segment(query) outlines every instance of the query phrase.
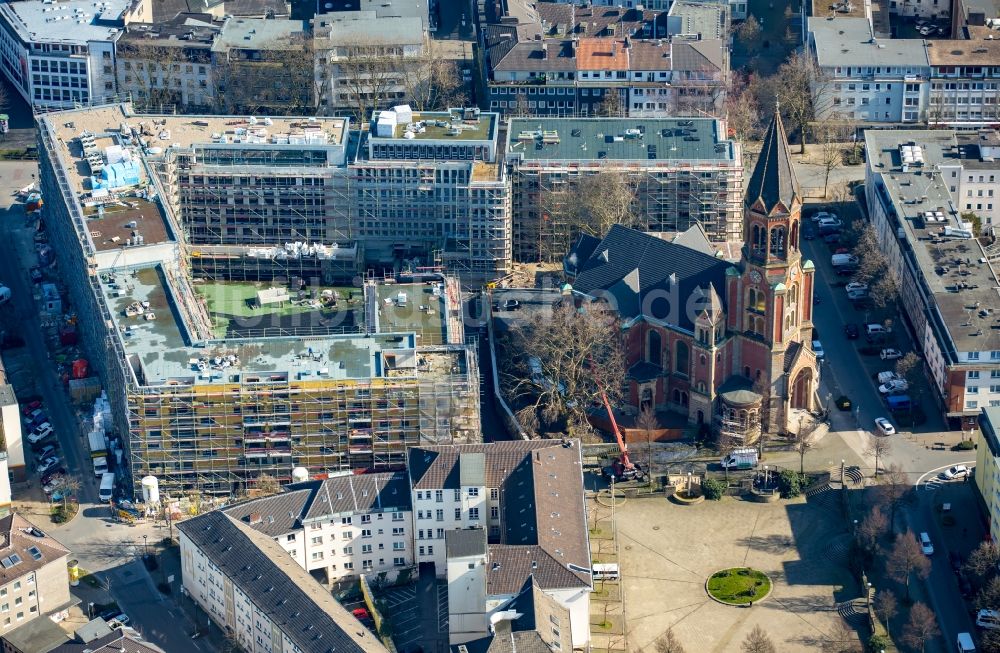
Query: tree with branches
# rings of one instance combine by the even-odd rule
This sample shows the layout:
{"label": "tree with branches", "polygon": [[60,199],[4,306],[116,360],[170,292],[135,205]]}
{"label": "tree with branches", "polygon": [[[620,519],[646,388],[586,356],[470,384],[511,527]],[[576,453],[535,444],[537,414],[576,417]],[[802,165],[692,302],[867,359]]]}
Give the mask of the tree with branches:
{"label": "tree with branches", "polygon": [[601,171],[581,177],[542,192],[540,199],[541,210],[548,233],[540,233],[539,246],[542,260],[558,260],[569,248],[572,242],[582,233],[601,238],[615,225],[634,227],[639,225],[640,217],[635,205],[637,191],[634,184],[624,172],[614,171]]}
{"label": "tree with branches", "polygon": [[655,653],[687,653],[671,627],[666,630],[660,637],[655,640],[654,645],[654,649]]}
{"label": "tree with branches", "polygon": [[844,165],[844,142],[852,132],[854,128],[838,118],[831,118],[814,123],[813,130],[814,139],[819,143],[819,162],[824,171],[824,198],[828,196],[830,175],[834,172]]}
{"label": "tree with branches", "polygon": [[502,347],[503,355],[500,362],[501,389],[513,404],[525,407],[534,407],[542,431],[582,429],[584,435],[590,432],[587,410],[593,402],[600,401],[600,390],[594,378],[599,378],[612,406],[622,401],[626,367],[617,314],[601,301],[582,305],[579,311],[572,298],[566,298],[549,313],[539,311],[510,330]]}
{"label": "tree with branches", "polygon": [[[184,94],[182,67],[188,65],[189,59],[185,54],[183,48],[164,45],[132,35],[126,27],[126,33],[117,45],[117,56],[116,75],[119,88],[126,89],[134,92],[133,101],[137,109],[153,112],[163,112],[170,106],[183,108],[186,104]],[[209,65],[209,60],[207,55],[200,65]]]}
{"label": "tree with branches", "polygon": [[857,634],[843,618],[837,619],[828,635],[823,639],[822,648],[823,653],[863,653],[862,647]]}
{"label": "tree with branches", "polygon": [[419,56],[403,58],[399,56],[398,67],[401,83],[405,91],[405,98],[415,111],[433,111],[462,106],[467,102],[467,96],[458,64],[455,60],[447,58],[439,41],[425,37],[423,51]]}
{"label": "tree with branches", "polygon": [[320,85],[317,81],[314,65],[315,55],[314,40],[304,32],[297,32],[277,46],[262,50],[231,46],[219,58],[213,68],[217,87],[216,103],[219,111],[229,114],[240,113],[254,114],[264,111],[274,114],[300,114],[315,113]]}
{"label": "tree with branches", "polygon": [[963,566],[966,573],[975,578],[981,583],[986,578],[992,575],[997,571],[1000,560],[1000,548],[996,543],[983,541],[970,554]]}
{"label": "tree with branches", "polygon": [[884,511],[881,506],[874,506],[865,516],[858,525],[857,530],[857,538],[859,546],[870,554],[874,554],[878,548],[878,542],[888,531],[889,521]]}
{"label": "tree with branches", "polygon": [[753,91],[754,76],[742,74],[734,70],[732,77],[730,88],[726,96],[726,103],[725,107],[728,127],[735,139],[745,145],[760,133],[761,125],[761,109],[758,99]]}
{"label": "tree with branches", "polygon": [[281,486],[277,479],[271,474],[263,473],[258,476],[254,485],[254,494],[259,497],[269,496],[280,493],[282,490]]}
{"label": "tree with branches", "polygon": [[799,133],[800,143],[800,154],[805,152],[806,133],[808,125],[817,117],[813,97],[816,90],[823,82],[821,74],[807,51],[796,51],[781,65],[776,76],[780,81],[775,88],[782,112],[787,118],[793,129]]}
{"label": "tree with branches", "polygon": [[886,627],[887,633],[890,629],[890,622],[898,613],[899,607],[897,597],[891,590],[885,589],[879,591],[875,594],[874,601],[874,609],[876,614]]}
{"label": "tree with branches", "polygon": [[[402,46],[386,45],[361,39],[345,44],[330,51],[321,58],[323,83],[332,85],[329,90],[323,90],[331,106],[349,108],[352,120],[360,125],[367,124],[375,110],[386,108],[391,103],[403,100],[406,95],[404,80],[413,68],[419,67]],[[412,90],[422,97],[434,99],[433,71],[413,71]],[[442,64],[437,71],[442,75],[446,74],[446,67]],[[424,82],[430,84],[428,88],[423,87]]]}
{"label": "tree with branches", "polygon": [[777,649],[769,636],[760,625],[755,625],[741,644],[741,649],[742,653],[777,653]]}
{"label": "tree with branches", "polygon": [[748,53],[752,55],[758,53],[761,43],[760,38],[762,33],[762,29],[760,23],[756,17],[752,14],[734,29],[737,40],[741,42]]}
{"label": "tree with branches", "polygon": [[621,94],[618,88],[605,88],[603,97],[597,109],[597,115],[603,117],[623,117],[625,114],[625,107],[622,101]]}
{"label": "tree with branches", "polygon": [[1000,576],[994,576],[988,580],[984,586],[979,591],[974,602],[975,609],[995,609],[1000,603]]}
{"label": "tree with branches", "polygon": [[800,415],[798,422],[798,427],[792,438],[793,448],[799,454],[800,460],[800,474],[804,476],[804,457],[809,450],[814,447],[813,437],[818,429],[820,424],[818,420]]}
{"label": "tree with branches", "polygon": [[924,653],[926,642],[938,636],[940,632],[934,612],[922,602],[917,602],[911,607],[909,619],[903,630],[902,639],[906,644]]}
{"label": "tree with branches", "polygon": [[881,482],[877,487],[875,493],[876,501],[887,508],[889,512],[888,519],[890,527],[894,523],[897,510],[909,494],[912,486],[906,474],[898,464],[892,463],[883,471]]}
{"label": "tree with branches", "polygon": [[898,535],[886,563],[886,571],[892,579],[904,584],[906,589],[906,600],[910,601],[910,581],[914,573],[921,578],[925,578],[929,575],[931,568],[930,560],[924,555],[913,531],[908,529],[906,532]]}
{"label": "tree with branches", "polygon": [[873,435],[869,435],[865,453],[874,458],[874,475],[877,480],[879,473],[879,462],[885,458],[892,450],[892,444],[890,438]]}

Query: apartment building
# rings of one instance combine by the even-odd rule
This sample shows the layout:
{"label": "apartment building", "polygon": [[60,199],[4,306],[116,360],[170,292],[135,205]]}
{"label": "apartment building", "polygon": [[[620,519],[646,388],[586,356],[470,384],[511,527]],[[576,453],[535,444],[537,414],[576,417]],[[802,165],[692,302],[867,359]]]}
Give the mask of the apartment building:
{"label": "apartment building", "polygon": [[59,625],[49,619],[38,619],[28,622],[0,636],[0,650],[4,653],[93,653],[164,653],[163,649],[146,641],[132,628],[111,627],[104,619],[97,617],[77,629],[70,635]]}
{"label": "apartment building", "polygon": [[566,205],[571,205],[577,188],[595,174],[622,173],[634,192],[633,212],[643,220],[638,229],[658,232],[685,231],[693,225],[700,225],[713,241],[742,242],[743,171],[740,144],[728,139],[723,121],[705,118],[682,119],[676,118],[515,118],[510,120],[505,149],[510,178],[514,219],[514,259],[519,261],[560,260],[578,238],[575,228],[564,219]]}
{"label": "apartment building", "polygon": [[401,259],[417,260],[422,265],[441,266],[469,282],[494,280],[511,272],[511,217],[510,190],[503,161],[497,159],[499,115],[477,109],[451,109],[445,112],[412,112],[406,106],[374,115],[362,155],[350,167],[352,192],[357,203],[356,219],[357,237],[365,242],[367,259],[384,264]]}
{"label": "apartment building", "polygon": [[419,58],[425,53],[424,21],[417,17],[379,17],[377,10],[326,13],[313,21],[313,46],[315,53],[315,73],[320,113],[337,113],[357,116],[362,107],[367,110],[370,97],[378,98],[383,106],[409,101],[409,93],[421,87],[417,80],[427,63]]}
{"label": "apartment building", "polygon": [[269,536],[219,510],[177,524],[180,537],[181,565],[184,593],[199,605],[219,628],[231,635],[241,648],[249,653],[326,653],[332,649],[342,653],[386,653],[387,649],[335,600],[327,589],[322,586]]}
{"label": "apartment building", "polygon": [[115,97],[115,43],[124,25],[132,20],[143,20],[148,7],[140,0],[108,0],[97,5],[90,0],[27,0],[22,2],[0,4],[0,67],[14,89],[33,107],[47,110],[71,107]]}
{"label": "apartment building", "polygon": [[[517,441],[465,446],[420,446],[409,449],[407,468],[411,487],[417,563],[433,562],[438,575],[449,578],[449,612],[461,616],[452,630],[452,645],[486,635],[493,617],[520,595],[530,579],[567,613],[573,649],[589,645],[589,598],[592,589],[588,535],[585,518],[580,450],[577,441]],[[473,578],[462,578],[456,571],[466,557],[482,559],[485,546],[486,565],[480,565]],[[479,588],[460,601],[451,599],[453,582]]]}
{"label": "apartment building", "polygon": [[1000,39],[1000,32],[988,26],[975,27],[971,26],[963,29],[968,38],[956,40],[926,40],[926,50],[931,70],[926,120],[931,124],[947,124],[964,127],[979,127],[993,125],[1000,121]]}
{"label": "apartment building", "polygon": [[[1000,406],[1000,336],[994,326],[996,318],[992,309],[1000,283],[993,266],[997,256],[997,247],[976,231],[965,207],[970,197],[961,197],[963,178],[972,175],[974,181],[964,183],[978,185],[979,170],[972,166],[966,171],[955,132],[947,130],[870,131],[866,132],[867,169],[865,189],[870,218],[899,283],[904,316],[915,335],[939,406],[953,428],[973,428],[982,407]],[[990,197],[979,198],[976,189],[975,203],[984,202],[992,212]],[[984,172],[983,186],[988,186],[988,172]]]}
{"label": "apartment building", "polygon": [[976,453],[976,472],[973,478],[975,486],[989,521],[989,534],[994,538],[1000,535],[1000,407],[983,407],[978,417],[978,429]]}
{"label": "apartment building", "polygon": [[69,589],[69,579],[67,561],[70,552],[60,543],[17,513],[12,513],[0,519],[0,564],[0,634],[4,634],[40,617],[63,617],[72,603]]}
{"label": "apartment building", "polygon": [[136,106],[152,111],[165,112],[175,109],[182,112],[209,112],[217,105],[212,60],[212,45],[224,27],[226,20],[213,17],[209,14],[194,14],[182,13],[164,21],[155,23],[129,23],[116,43],[116,76],[118,87],[129,91]]}
{"label": "apartment building", "polygon": [[12,385],[7,382],[6,370],[0,361],[0,437],[3,443],[0,453],[0,517],[10,511],[11,501],[11,483],[24,483],[28,477],[22,428],[22,418],[19,405]]}
{"label": "apartment building", "polygon": [[[331,289],[351,267],[338,258],[344,248],[355,261],[357,249],[284,235],[276,224],[266,247],[253,238],[253,229],[269,227],[263,217],[294,221],[294,210],[310,210],[298,187],[315,187],[303,169],[343,157],[345,119],[274,118],[260,123],[231,117],[135,116],[123,104],[49,115],[40,119],[40,177],[51,221],[50,236],[78,312],[86,350],[96,352],[94,368],[107,390],[128,463],[122,473],[126,492],[137,490],[142,476],[155,475],[168,495],[194,490],[225,495],[252,485],[265,472],[287,483],[293,467],[304,466],[313,474],[355,469],[388,470],[404,464],[406,447],[428,442],[478,441],[480,435],[476,349],[465,343],[460,287],[456,278],[429,271],[394,277],[389,285],[368,281],[346,292]],[[261,181],[260,192],[244,197],[240,177]],[[139,140],[171,142],[171,148],[135,148]],[[291,316],[280,308],[292,302],[303,311]],[[256,214],[247,210],[263,196],[269,197]],[[270,289],[245,281],[275,283]],[[200,192],[221,194],[211,202]],[[211,275],[194,284],[192,274]]]}
{"label": "apartment building", "polygon": [[394,580],[401,570],[412,570],[414,566],[413,540],[409,482],[403,472],[360,474],[346,472],[323,479],[290,484],[281,494],[247,501],[222,509],[228,516],[272,538],[293,560],[309,573],[322,572],[329,583],[366,574],[384,574]]}
{"label": "apartment building", "polygon": [[925,120],[931,71],[923,41],[919,39],[901,39],[875,38],[869,19],[862,17],[808,18],[808,47],[819,72],[813,91],[818,119],[842,118],[861,122],[914,123]]}
{"label": "apartment building", "polygon": [[[729,25],[728,6],[712,5],[699,11],[714,12],[715,19],[658,16],[656,12],[634,9],[581,8],[557,3],[540,3],[517,16],[505,16],[483,28],[480,43],[490,109],[516,116],[644,115],[718,113],[723,107],[729,75],[728,34],[720,33],[720,25]],[[690,29],[692,24],[705,25],[704,32],[682,33],[682,28]]]}
{"label": "apartment building", "polygon": [[[677,4],[677,0],[671,2],[668,0],[653,0],[649,2],[637,2],[633,0],[600,0],[590,4],[594,7],[619,7],[627,9],[642,9],[663,12],[670,10]],[[728,0],[727,3],[733,20],[742,20],[747,18],[747,2],[744,0]],[[572,4],[572,0],[558,0],[556,1]]]}

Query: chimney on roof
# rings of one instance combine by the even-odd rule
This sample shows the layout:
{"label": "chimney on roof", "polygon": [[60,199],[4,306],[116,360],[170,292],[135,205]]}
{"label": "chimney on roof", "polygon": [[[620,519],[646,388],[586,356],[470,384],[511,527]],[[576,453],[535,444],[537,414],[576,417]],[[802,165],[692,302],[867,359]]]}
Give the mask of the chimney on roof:
{"label": "chimney on roof", "polygon": [[258,511],[254,511],[249,514],[249,525],[255,525],[260,524],[263,520],[262,514]]}
{"label": "chimney on roof", "polygon": [[612,43],[611,56],[614,57],[617,55],[617,41],[613,40]]}
{"label": "chimney on roof", "polygon": [[541,48],[542,56],[543,60],[548,58],[548,52],[547,43],[543,42]]}

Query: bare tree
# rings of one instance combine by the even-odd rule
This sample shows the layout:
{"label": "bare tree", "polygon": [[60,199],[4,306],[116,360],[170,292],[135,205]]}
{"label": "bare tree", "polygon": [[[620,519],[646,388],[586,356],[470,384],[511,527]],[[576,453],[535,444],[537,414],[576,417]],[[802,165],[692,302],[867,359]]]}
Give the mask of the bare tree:
{"label": "bare tree", "polygon": [[80,480],[75,477],[66,477],[59,490],[62,495],[62,501],[64,510],[67,506],[67,502],[70,497],[73,497],[75,502],[81,486]]}
{"label": "bare tree", "polygon": [[342,55],[330,58],[330,76],[338,81],[337,92],[333,100],[334,106],[351,107],[352,117],[358,124],[366,124],[374,111],[385,107],[388,103],[402,99],[402,69],[409,67],[401,48],[364,42],[351,44]]}
{"label": "bare tree", "polygon": [[726,112],[728,127],[736,139],[744,145],[759,134],[761,126],[761,108],[757,98],[751,87],[751,77],[743,75],[738,72],[733,72],[730,88],[726,97]]}
{"label": "bare tree", "polygon": [[464,106],[467,97],[458,64],[455,60],[446,58],[439,41],[425,37],[422,55],[414,57],[397,57],[397,68],[407,101],[417,111],[443,110],[452,107]]}
{"label": "bare tree", "polygon": [[223,53],[213,71],[216,75],[217,91],[216,102],[220,111],[227,113],[245,113],[254,114],[264,111],[281,114],[314,113],[319,89],[316,79],[314,60],[314,40],[301,31],[293,35],[279,47],[245,50],[234,45]]}
{"label": "bare tree", "polygon": [[993,576],[977,594],[974,604],[977,609],[995,609],[997,605],[1000,605],[1000,576]]}
{"label": "bare tree", "polygon": [[[135,92],[134,102],[139,110],[159,112],[165,111],[168,106],[184,106],[182,67],[188,64],[182,48],[166,46],[130,37],[125,38],[121,39],[117,47],[117,80],[120,88],[131,90]],[[201,65],[208,63],[207,59]]]}
{"label": "bare tree", "polygon": [[257,477],[254,488],[254,495],[262,497],[277,494],[282,491],[281,485],[275,477],[264,472]]}
{"label": "bare tree", "polygon": [[832,172],[841,168],[844,163],[844,145],[845,133],[850,131],[838,118],[822,120],[814,124],[813,129],[814,138],[819,144],[819,162],[824,171],[824,198],[828,195],[830,177]]}
{"label": "bare tree", "polygon": [[898,377],[906,380],[908,384],[915,385],[919,378],[921,370],[921,359],[915,352],[909,352],[897,360],[895,366],[895,372]]}
{"label": "bare tree", "polygon": [[571,299],[567,299],[548,314],[540,311],[511,329],[503,348],[504,355],[500,361],[502,390],[516,405],[535,405],[543,428],[549,428],[564,423],[586,429],[588,407],[596,400],[600,401],[600,392],[594,377],[599,377],[612,406],[621,401],[625,377],[625,362],[617,316],[602,302],[587,303],[578,310]]}
{"label": "bare tree", "polygon": [[760,39],[762,31],[760,23],[752,13],[748,18],[738,25],[734,30],[737,38],[744,46],[747,52],[752,55],[757,53],[760,49],[761,43]]}
{"label": "bare tree", "polygon": [[883,589],[876,593],[874,599],[874,609],[876,614],[882,621],[886,627],[887,633],[890,629],[890,622],[898,613],[898,601],[896,596],[891,590]]}
{"label": "bare tree", "polygon": [[890,438],[873,435],[869,435],[867,445],[865,450],[865,454],[874,457],[874,476],[878,479],[879,471],[879,462],[892,451],[892,444]]}
{"label": "bare tree", "polygon": [[825,638],[823,642],[822,649],[824,653],[862,653],[862,647],[856,632],[843,618],[839,618],[835,623],[830,632]]}
{"label": "bare tree", "polygon": [[981,542],[970,554],[963,567],[966,572],[975,577],[982,579],[996,572],[998,562],[1000,562],[1000,548],[995,542]]}
{"label": "bare tree", "polygon": [[777,653],[776,647],[766,632],[760,626],[756,624],[741,644],[741,649],[742,653]]}
{"label": "bare tree", "polygon": [[889,510],[889,522],[890,528],[895,520],[896,511],[906,498],[911,490],[912,486],[906,474],[898,464],[892,463],[883,472],[881,484],[877,486],[875,495],[878,502]]}
{"label": "bare tree", "polygon": [[890,577],[906,586],[906,599],[910,601],[910,581],[914,573],[923,579],[929,575],[931,567],[930,560],[923,553],[912,530],[908,531],[897,536],[895,543],[886,562],[886,570]]}
{"label": "bare tree", "polygon": [[655,653],[686,653],[685,649],[680,643],[677,637],[674,633],[672,627],[666,630],[654,643],[654,649]]}
{"label": "bare tree", "polygon": [[1000,630],[986,630],[981,633],[979,642],[982,653],[1000,653]]}
{"label": "bare tree", "polygon": [[781,104],[781,109],[799,135],[800,139],[800,154],[805,152],[806,131],[808,126],[816,117],[813,95],[821,83],[821,75],[807,51],[795,51],[780,67],[776,77],[781,81],[776,86],[776,92]]}
{"label": "bare tree", "polygon": [[622,101],[620,92],[618,88],[613,87],[604,89],[604,95],[597,109],[597,115],[604,117],[623,117],[625,114],[625,107]]}
{"label": "bare tree", "polygon": [[934,612],[922,602],[917,602],[910,608],[910,618],[904,627],[902,640],[908,645],[923,653],[927,641],[939,635],[940,631]]}
{"label": "bare tree", "polygon": [[878,547],[878,542],[881,537],[885,535],[888,530],[889,522],[884,510],[879,506],[874,506],[862,520],[858,526],[857,531],[858,545],[870,553],[874,553]]}
{"label": "bare tree", "polygon": [[818,428],[820,423],[818,420],[810,418],[808,420],[802,415],[798,421],[798,427],[792,438],[794,450],[800,455],[800,474],[804,475],[804,455],[814,446],[813,437]]}
{"label": "bare tree", "polygon": [[530,438],[537,438],[540,434],[540,424],[537,405],[531,404],[524,407],[517,411],[515,417],[523,433]]}
{"label": "bare tree", "polygon": [[647,454],[647,466],[646,471],[650,479],[652,478],[652,434],[660,427],[654,409],[650,406],[644,406],[641,410],[639,416],[636,421],[637,428],[642,431],[646,438]]}
{"label": "bare tree", "polygon": [[616,171],[604,171],[585,176],[543,192],[540,199],[544,228],[539,234],[539,248],[542,260],[557,260],[567,251],[571,243],[582,233],[602,238],[613,225],[635,226],[639,224],[640,214],[635,210],[636,188],[625,173]]}

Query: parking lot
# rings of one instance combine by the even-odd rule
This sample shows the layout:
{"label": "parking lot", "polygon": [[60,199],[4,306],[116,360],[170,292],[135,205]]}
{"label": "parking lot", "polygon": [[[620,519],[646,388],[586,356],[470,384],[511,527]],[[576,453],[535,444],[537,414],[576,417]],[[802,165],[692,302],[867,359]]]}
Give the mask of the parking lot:
{"label": "parking lot", "polygon": [[[425,627],[421,622],[421,616],[423,601],[417,599],[417,583],[403,587],[389,588],[380,593],[387,607],[387,615],[391,625],[392,638],[397,650],[403,653],[409,653],[422,647],[433,634],[447,634],[448,626],[447,583],[442,580],[436,580],[435,587],[438,601],[437,612],[438,617],[436,625],[429,624]],[[428,628],[435,629],[432,633],[425,633]]]}
{"label": "parking lot", "polygon": [[[741,642],[755,625],[761,625],[782,653],[821,650],[823,642],[833,635],[842,611],[857,624],[852,601],[858,594],[846,567],[850,538],[838,514],[827,508],[797,500],[762,505],[733,499],[681,507],[663,499],[629,500],[617,510],[622,575],[628,607],[627,620],[630,650],[653,650],[655,640],[671,627],[686,650],[707,653],[726,653],[740,650]],[[768,574],[774,585],[771,595],[749,608],[722,605],[706,596],[705,582],[714,571],[735,566],[751,566]]]}

